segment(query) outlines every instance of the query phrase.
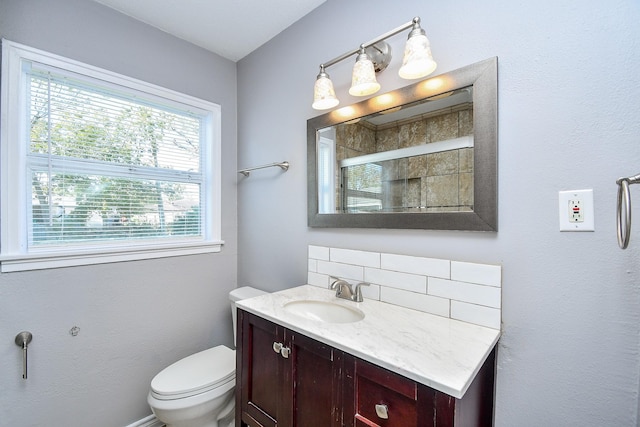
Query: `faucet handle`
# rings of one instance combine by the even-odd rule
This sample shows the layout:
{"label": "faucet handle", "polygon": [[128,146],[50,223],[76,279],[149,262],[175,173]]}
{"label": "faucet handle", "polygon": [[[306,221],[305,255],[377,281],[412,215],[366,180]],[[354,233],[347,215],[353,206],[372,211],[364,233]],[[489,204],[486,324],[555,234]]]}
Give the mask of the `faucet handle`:
{"label": "faucet handle", "polygon": [[361,286],[370,286],[370,284],[369,283],[361,282],[356,285],[355,292],[355,302],[363,302],[363,298]]}

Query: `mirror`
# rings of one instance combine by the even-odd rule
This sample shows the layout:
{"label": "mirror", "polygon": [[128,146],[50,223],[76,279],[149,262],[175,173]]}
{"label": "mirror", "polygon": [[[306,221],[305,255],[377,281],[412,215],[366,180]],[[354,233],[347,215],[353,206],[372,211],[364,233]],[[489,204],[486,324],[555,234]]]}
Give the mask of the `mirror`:
{"label": "mirror", "polygon": [[308,189],[308,226],[313,227],[358,228],[392,228],[497,231],[497,58],[491,58],[325,114],[307,121]]}

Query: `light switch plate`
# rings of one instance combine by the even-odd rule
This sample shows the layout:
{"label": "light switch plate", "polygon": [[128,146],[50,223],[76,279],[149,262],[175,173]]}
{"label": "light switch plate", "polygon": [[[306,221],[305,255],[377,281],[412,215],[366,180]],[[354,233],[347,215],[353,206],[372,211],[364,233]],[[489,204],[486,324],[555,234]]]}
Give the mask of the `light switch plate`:
{"label": "light switch plate", "polygon": [[559,191],[559,219],[560,231],[594,231],[594,214],[593,189],[586,189],[584,190]]}

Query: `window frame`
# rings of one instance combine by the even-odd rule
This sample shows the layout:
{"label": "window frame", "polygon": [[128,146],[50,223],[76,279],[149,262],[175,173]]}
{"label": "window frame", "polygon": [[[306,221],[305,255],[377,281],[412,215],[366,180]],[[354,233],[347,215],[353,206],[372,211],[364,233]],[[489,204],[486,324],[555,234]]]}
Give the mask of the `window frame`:
{"label": "window frame", "polygon": [[[20,271],[158,258],[216,252],[220,252],[224,242],[221,238],[221,111],[220,105],[100,68],[54,54],[3,39],[2,44],[2,71],[0,85],[0,272]],[[202,166],[203,181],[201,222],[203,229],[202,236],[163,240],[137,242],[127,241],[101,242],[83,247],[61,248],[28,248],[29,214],[27,204],[27,164],[26,160],[29,129],[24,111],[29,100],[23,96],[28,79],[23,79],[23,61],[35,62],[76,74],[103,81],[106,85],[136,93],[159,100],[165,105],[187,106],[205,117],[203,125]]]}

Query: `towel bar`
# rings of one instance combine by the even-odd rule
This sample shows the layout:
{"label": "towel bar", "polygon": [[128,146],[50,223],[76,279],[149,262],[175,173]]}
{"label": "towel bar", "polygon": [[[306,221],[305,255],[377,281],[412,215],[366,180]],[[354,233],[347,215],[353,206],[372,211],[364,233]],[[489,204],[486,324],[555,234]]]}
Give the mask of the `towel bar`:
{"label": "towel bar", "polygon": [[238,171],[238,173],[240,173],[247,177],[250,175],[250,171],[271,167],[280,167],[283,171],[287,171],[289,167],[289,163],[288,161],[285,161],[281,162],[277,162],[265,165],[250,168],[246,168]]}
{"label": "towel bar", "polygon": [[620,178],[615,182],[619,185],[617,199],[617,217],[616,219],[618,244],[621,249],[626,249],[629,243],[631,227],[631,202],[629,185],[632,184],[640,183],[640,174],[633,176],[624,178]]}

